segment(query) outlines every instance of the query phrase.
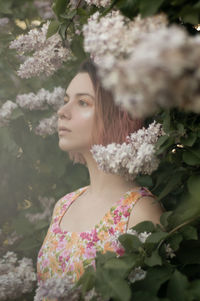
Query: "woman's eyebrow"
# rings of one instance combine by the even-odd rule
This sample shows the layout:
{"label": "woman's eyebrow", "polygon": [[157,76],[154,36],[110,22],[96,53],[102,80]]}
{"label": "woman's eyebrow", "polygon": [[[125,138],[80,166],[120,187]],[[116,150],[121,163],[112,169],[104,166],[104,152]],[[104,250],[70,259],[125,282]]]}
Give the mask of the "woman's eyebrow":
{"label": "woman's eyebrow", "polygon": [[[90,96],[93,100],[94,98],[94,96],[90,95],[92,94],[86,93],[77,93],[74,95],[79,96],[83,96],[85,95]],[[69,96],[66,92],[66,95],[69,99]]]}

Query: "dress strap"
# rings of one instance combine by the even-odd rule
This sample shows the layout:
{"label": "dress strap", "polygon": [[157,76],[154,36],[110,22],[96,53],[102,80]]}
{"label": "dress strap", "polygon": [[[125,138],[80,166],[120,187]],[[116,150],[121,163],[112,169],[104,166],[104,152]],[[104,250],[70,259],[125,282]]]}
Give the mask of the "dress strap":
{"label": "dress strap", "polygon": [[121,201],[119,205],[115,208],[114,212],[113,221],[114,219],[114,224],[112,227],[113,231],[124,233],[127,231],[130,214],[133,209],[133,208],[138,201],[142,198],[146,196],[149,196],[155,198],[155,196],[145,187],[141,187],[136,191],[130,191],[126,193],[124,197]]}

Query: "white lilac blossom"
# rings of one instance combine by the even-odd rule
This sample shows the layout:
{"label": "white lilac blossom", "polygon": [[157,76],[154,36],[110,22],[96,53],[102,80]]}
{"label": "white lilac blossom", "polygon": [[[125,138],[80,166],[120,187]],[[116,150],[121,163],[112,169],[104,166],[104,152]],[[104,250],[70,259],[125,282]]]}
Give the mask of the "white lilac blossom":
{"label": "white lilac blossom", "polygon": [[[84,43],[84,47],[85,51],[89,52],[94,61],[99,67],[101,71],[106,73],[109,72],[110,68],[113,67],[120,58],[126,57],[131,54],[134,50],[135,46],[142,38],[144,34],[166,25],[168,21],[166,15],[162,13],[151,17],[143,18],[143,20],[139,14],[133,21],[121,14],[118,10],[116,11],[113,10],[103,17],[99,19],[101,13],[97,12],[95,13],[88,19],[88,23],[83,26]],[[123,44],[122,41],[122,36],[123,38]]]}
{"label": "white lilac blossom", "polygon": [[166,252],[166,256],[171,259],[172,258],[176,256],[173,249],[171,248],[170,244],[164,244],[165,250]]}
{"label": "white lilac blossom", "polygon": [[7,236],[3,243],[5,245],[12,245],[21,238],[22,238],[22,235],[18,235],[16,231],[12,232],[9,236]]}
{"label": "white lilac blossom", "polygon": [[24,294],[32,291],[36,283],[36,274],[33,267],[32,259],[27,258],[23,258],[20,260],[18,260],[16,254],[12,252],[7,252],[0,261],[0,300],[16,299],[20,297]]}
{"label": "white lilac blossom", "polygon": [[32,93],[18,95],[16,99],[16,103],[22,108],[24,108],[30,110],[44,110],[48,109],[48,106],[50,106],[55,110],[59,110],[60,106],[64,105],[64,97],[65,91],[63,88],[59,87],[55,87],[53,91],[51,92],[42,88],[36,93]]}
{"label": "white lilac blossom", "polygon": [[4,18],[0,18],[0,28],[5,26],[9,23],[9,19],[5,17]]}
{"label": "white lilac blossom", "polygon": [[44,297],[51,298],[49,299],[58,298],[64,298],[67,300],[74,301],[78,300],[78,298],[80,295],[80,288],[78,287],[74,289],[74,284],[72,281],[72,277],[70,276],[66,276],[62,278],[54,276],[54,277],[50,278],[45,281],[40,281],[42,282],[38,283],[38,287],[36,291],[36,294],[34,298],[34,301],[42,301]]}
{"label": "white lilac blossom", "polygon": [[0,126],[8,125],[9,124],[9,120],[12,114],[13,110],[17,108],[18,106],[17,104],[9,100],[8,100],[1,106],[0,111]]}
{"label": "white lilac blossom", "polygon": [[[142,19],[138,16],[132,21],[128,20],[117,12],[114,11],[99,19],[99,12],[92,15],[87,24],[83,27],[84,41],[84,47],[96,64],[103,86],[107,89],[112,91],[115,101],[125,109],[130,112],[133,117],[138,118],[142,118],[153,115],[161,108],[166,108],[177,107],[184,110],[200,113],[200,96],[199,92],[200,78],[200,40],[199,35],[194,36],[190,36],[184,28],[177,25],[168,26],[166,18],[164,14],[162,14]],[[123,37],[123,43],[121,43],[121,37]]]}
{"label": "white lilac blossom", "polygon": [[110,5],[111,4],[111,0],[85,0],[85,2],[89,5],[94,5],[98,7],[105,7]]}
{"label": "white lilac blossom", "polygon": [[39,124],[35,129],[34,131],[36,135],[44,136],[48,135],[52,135],[57,132],[57,126],[58,116],[55,114],[54,113],[51,117],[40,120]]}
{"label": "white lilac blossom", "polygon": [[43,197],[39,196],[38,198],[40,202],[42,208],[42,212],[40,213],[34,213],[36,214],[30,213],[26,213],[26,215],[25,215],[31,223],[37,223],[38,221],[46,219],[47,221],[48,219],[49,223],[52,215],[52,209],[55,203],[55,199],[53,198]]}
{"label": "white lilac blossom", "polygon": [[155,144],[160,136],[165,135],[161,124],[155,122],[155,121],[149,125],[148,128],[142,128],[137,131],[132,133],[126,138],[126,142],[122,143],[123,144],[112,143],[105,146],[101,145],[93,145],[90,151],[92,154],[98,165],[99,169],[101,169],[105,172],[122,175],[127,179],[133,180],[137,174],[141,173],[150,175],[153,171],[157,169],[159,164],[159,159],[156,157],[155,152],[156,151]]}
{"label": "white lilac blossom", "polygon": [[131,229],[128,229],[126,233],[129,234],[137,236],[142,243],[145,243],[146,239],[153,233],[150,232],[146,232],[146,231],[139,233],[135,230]]}
{"label": "white lilac blossom", "polygon": [[128,277],[128,280],[132,283],[136,282],[137,281],[143,280],[146,276],[146,273],[148,273],[144,270],[139,266],[139,267],[134,268],[131,272]]}
{"label": "white lilac blossom", "polygon": [[47,23],[43,25],[41,29],[33,29],[28,32],[28,34],[19,36],[18,38],[10,43],[10,48],[16,50],[23,55],[25,52],[30,54],[33,50],[35,52],[30,56],[26,58],[25,62],[21,64],[18,71],[18,75],[22,78],[29,78],[35,76],[39,76],[42,72],[47,76],[51,75],[58,69],[62,66],[63,62],[72,57],[69,49],[62,46],[62,41],[60,35],[57,33],[47,39],[46,36],[49,24],[49,20]]}
{"label": "white lilac blossom", "polygon": [[188,111],[192,111],[196,113],[200,113],[200,96],[199,92],[200,76],[200,41],[199,37],[191,37],[187,34],[186,30],[180,27],[173,25],[174,26],[159,29],[154,32],[148,34],[136,47],[133,54],[127,60],[119,61],[112,71],[114,75],[113,77],[111,73],[103,79],[105,86],[113,91],[114,96],[116,103],[120,104],[131,113],[132,117],[145,117],[154,114],[160,108],[167,108],[176,107]]}
{"label": "white lilac blossom", "polygon": [[101,294],[97,293],[97,292],[94,287],[92,289],[85,293],[84,297],[84,301],[88,301],[92,300],[90,301],[94,300],[94,297],[96,301],[109,301],[110,299],[111,298],[106,298],[106,300],[104,296],[104,298],[99,295]]}
{"label": "white lilac blossom", "polygon": [[51,0],[45,0],[41,1],[39,0],[35,0],[34,3],[35,7],[38,9],[39,13],[40,16],[44,19],[52,19],[54,16],[54,14],[51,8],[52,2]]}

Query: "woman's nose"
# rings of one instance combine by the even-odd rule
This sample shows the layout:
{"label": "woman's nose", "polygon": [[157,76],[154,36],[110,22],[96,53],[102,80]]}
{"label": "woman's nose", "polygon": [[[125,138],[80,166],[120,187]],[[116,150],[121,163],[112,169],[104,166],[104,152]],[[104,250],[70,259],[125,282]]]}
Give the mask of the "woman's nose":
{"label": "woman's nose", "polygon": [[66,117],[64,118],[70,119],[71,117],[71,113],[68,106],[67,105],[66,103],[65,105],[59,108],[57,112],[58,117],[61,118]]}

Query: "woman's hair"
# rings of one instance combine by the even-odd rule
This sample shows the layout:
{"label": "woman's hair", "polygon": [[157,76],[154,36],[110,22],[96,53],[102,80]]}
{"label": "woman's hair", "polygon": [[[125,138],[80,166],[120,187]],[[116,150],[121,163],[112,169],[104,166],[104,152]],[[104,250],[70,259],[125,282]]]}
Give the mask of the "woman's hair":
{"label": "woman's hair", "polygon": [[[97,144],[106,145],[114,142],[122,144],[121,143],[125,142],[127,136],[131,133],[136,131],[142,127],[145,121],[141,119],[132,119],[129,113],[125,111],[115,104],[112,93],[104,88],[102,87],[100,79],[97,72],[97,69],[94,62],[89,58],[83,61],[78,70],[77,73],[88,73],[93,84],[94,89],[95,93],[95,106],[94,127],[92,131],[92,140],[91,145]],[[69,158],[75,163],[80,163],[86,165],[86,161],[80,153],[72,151],[69,151]]]}

